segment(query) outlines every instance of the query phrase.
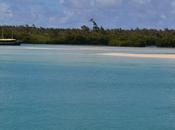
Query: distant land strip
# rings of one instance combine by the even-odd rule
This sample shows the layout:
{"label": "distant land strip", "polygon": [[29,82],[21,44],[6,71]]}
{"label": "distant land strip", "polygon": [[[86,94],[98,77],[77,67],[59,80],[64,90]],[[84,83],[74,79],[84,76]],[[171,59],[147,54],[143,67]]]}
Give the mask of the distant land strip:
{"label": "distant land strip", "polygon": [[111,46],[132,47],[146,47],[150,46],[163,47],[175,47],[175,30],[173,29],[138,29],[140,28],[132,29],[120,29],[122,28],[114,29],[108,29],[93,27],[95,28],[90,28],[84,25],[80,28],[67,29],[55,28],[45,28],[26,25],[24,26],[0,26],[0,29],[3,30],[3,38],[11,38],[13,33],[13,38],[18,39],[16,40],[21,40],[25,43],[38,44],[54,44],[75,45],[94,45]]}

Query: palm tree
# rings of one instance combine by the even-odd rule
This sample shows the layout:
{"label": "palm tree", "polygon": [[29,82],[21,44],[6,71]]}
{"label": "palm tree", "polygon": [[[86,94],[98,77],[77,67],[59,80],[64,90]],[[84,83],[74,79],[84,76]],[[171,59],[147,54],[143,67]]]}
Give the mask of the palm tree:
{"label": "palm tree", "polygon": [[90,20],[91,23],[92,21],[93,26],[93,30],[97,31],[98,29],[99,31],[99,28],[96,22],[92,17]]}

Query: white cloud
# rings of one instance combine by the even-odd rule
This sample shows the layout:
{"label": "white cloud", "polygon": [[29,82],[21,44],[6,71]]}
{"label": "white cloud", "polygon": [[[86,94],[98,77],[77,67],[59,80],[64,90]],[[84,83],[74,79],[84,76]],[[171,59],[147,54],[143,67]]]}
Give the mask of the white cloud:
{"label": "white cloud", "polygon": [[104,18],[103,14],[104,15],[108,15],[106,16],[110,15],[105,13],[112,11],[110,10],[117,10],[117,9],[122,2],[122,0],[59,0],[59,4],[63,6],[63,8],[64,16],[60,17],[60,19],[61,23],[65,23],[76,22],[76,24],[82,24],[90,20],[88,19],[93,18],[98,19],[99,17]]}
{"label": "white cloud", "polygon": [[8,7],[8,5],[4,3],[0,3],[0,15],[1,17],[0,18],[4,19],[5,18],[9,18],[13,16],[12,10],[11,12],[9,5]]}
{"label": "white cloud", "polygon": [[81,8],[85,8],[93,6],[91,5],[91,1],[93,0],[87,1],[89,0],[59,0],[59,3],[66,7],[71,9],[72,8],[78,8],[76,9]]}
{"label": "white cloud", "polygon": [[[94,18],[99,25],[103,25],[105,27],[146,27],[150,26],[155,27],[166,27],[171,26],[175,27],[174,23],[175,19],[173,16],[175,13],[175,0],[115,0],[49,0],[0,0],[0,24],[35,24],[41,26],[45,26],[68,27],[79,27],[84,24],[91,26],[91,23],[89,23],[89,18]],[[23,17],[23,19],[20,18]]]}
{"label": "white cloud", "polygon": [[70,20],[70,18],[71,18],[75,15],[74,12],[67,11],[65,10],[63,14],[65,14],[63,16],[56,20],[60,21],[58,22],[62,24],[63,24]]}
{"label": "white cloud", "polygon": [[131,0],[134,2],[139,4],[143,4],[150,3],[152,1],[150,0]]}
{"label": "white cloud", "polygon": [[71,7],[69,6],[76,8],[90,8],[91,6],[91,8],[95,7],[93,8],[98,7],[108,7],[117,6],[120,2],[121,4],[122,0],[59,0],[59,3],[65,5],[63,6],[67,6]]}
{"label": "white cloud", "polygon": [[114,6],[115,7],[123,1],[121,0],[95,0],[96,2],[96,6],[109,7],[113,7]]}
{"label": "white cloud", "polygon": [[174,15],[175,13],[175,1],[172,1],[171,3],[172,11],[171,11]]}

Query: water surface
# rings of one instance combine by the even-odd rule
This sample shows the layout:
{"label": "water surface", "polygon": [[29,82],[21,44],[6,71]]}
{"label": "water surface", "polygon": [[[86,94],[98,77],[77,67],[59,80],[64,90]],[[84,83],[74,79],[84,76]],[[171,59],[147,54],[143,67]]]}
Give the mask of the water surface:
{"label": "water surface", "polygon": [[175,130],[175,60],[171,59],[162,59],[118,57],[114,57],[99,55],[101,53],[115,52],[124,53],[138,53],[175,54],[175,49],[143,48],[122,48],[102,47],[80,46],[59,46],[37,45],[24,45],[17,47],[10,47],[0,46],[0,129],[5,130]]}

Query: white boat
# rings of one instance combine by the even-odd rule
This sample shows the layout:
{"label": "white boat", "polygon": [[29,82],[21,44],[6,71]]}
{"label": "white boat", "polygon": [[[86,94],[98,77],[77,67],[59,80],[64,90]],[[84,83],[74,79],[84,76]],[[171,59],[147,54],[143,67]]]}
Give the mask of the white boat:
{"label": "white boat", "polygon": [[20,45],[22,43],[20,42],[15,39],[0,39],[0,45]]}
{"label": "white boat", "polygon": [[2,30],[2,38],[0,38],[0,45],[20,45],[21,43],[21,42],[16,40],[16,39],[13,38],[13,32],[12,34],[12,38],[4,38],[3,29]]}

